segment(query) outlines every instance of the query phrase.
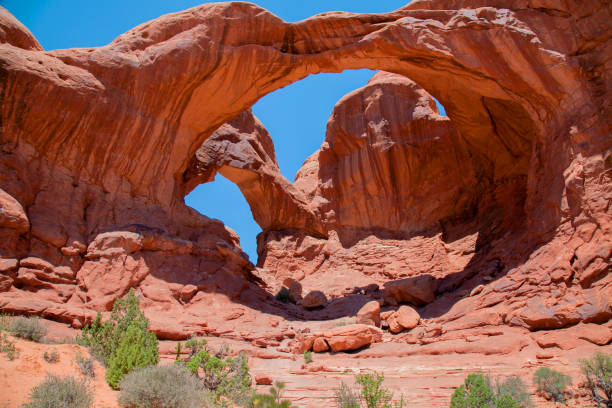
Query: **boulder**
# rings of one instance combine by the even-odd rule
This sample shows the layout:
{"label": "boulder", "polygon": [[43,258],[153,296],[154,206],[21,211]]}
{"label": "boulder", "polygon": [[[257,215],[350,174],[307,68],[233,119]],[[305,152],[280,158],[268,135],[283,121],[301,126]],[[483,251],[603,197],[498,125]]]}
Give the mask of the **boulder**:
{"label": "boulder", "polygon": [[255,376],[255,384],[258,385],[271,385],[273,384],[273,380],[270,376],[262,374],[258,374],[256,375]]}
{"label": "boulder", "polygon": [[185,302],[189,302],[194,296],[197,293],[198,289],[195,285],[189,284],[181,288],[180,293],[181,300]]}
{"label": "boulder", "polygon": [[9,291],[13,284],[13,280],[14,279],[9,276],[5,275],[0,275],[0,292],[4,292]]}
{"label": "boulder", "polygon": [[30,228],[30,224],[27,216],[21,204],[13,197],[4,190],[0,188],[0,228],[8,228],[17,230],[20,233],[26,233]]}
{"label": "boulder", "polygon": [[18,269],[19,263],[17,259],[0,259],[0,273],[6,273],[14,271]]}
{"label": "boulder", "polygon": [[307,294],[303,299],[301,304],[305,308],[309,309],[313,308],[322,307],[327,304],[327,298],[323,292],[319,291],[312,291]]}
{"label": "boulder", "polygon": [[395,313],[396,318],[398,323],[405,329],[409,330],[417,326],[420,320],[420,315],[412,308],[406,305],[402,305]]}
{"label": "boulder", "polygon": [[421,275],[416,277],[403,279],[389,282],[384,285],[384,297],[386,298],[393,299],[399,303],[404,302],[408,302],[418,306],[430,303],[435,299],[435,293],[438,288],[439,284],[437,279],[430,275]]}
{"label": "boulder", "polygon": [[407,329],[409,330],[417,326],[420,320],[419,314],[412,308],[406,305],[402,305],[397,311],[394,311],[385,313],[385,319],[391,332],[396,334],[402,331]]}
{"label": "boulder", "polygon": [[328,344],[332,352],[349,351],[361,348],[382,340],[382,331],[376,327],[370,325],[354,324],[353,325],[341,326],[324,333],[324,337]]}
{"label": "boulder", "polygon": [[127,231],[114,231],[112,232],[104,233],[97,235],[93,241],[88,245],[86,257],[89,259],[93,259],[101,257],[113,257],[121,255],[128,254],[138,251],[143,248],[143,236],[138,233]]}
{"label": "boulder", "polygon": [[314,352],[318,352],[316,353],[328,351],[330,347],[324,337],[318,337],[314,340],[312,348]]}
{"label": "boulder", "polygon": [[302,299],[302,287],[301,283],[296,280],[292,278],[286,278],[283,282],[283,286],[287,288],[292,298],[296,301],[298,301]]}
{"label": "boulder", "polygon": [[380,303],[377,301],[371,301],[367,303],[358,311],[357,316],[356,323],[373,325],[379,327],[381,322],[380,307]]}

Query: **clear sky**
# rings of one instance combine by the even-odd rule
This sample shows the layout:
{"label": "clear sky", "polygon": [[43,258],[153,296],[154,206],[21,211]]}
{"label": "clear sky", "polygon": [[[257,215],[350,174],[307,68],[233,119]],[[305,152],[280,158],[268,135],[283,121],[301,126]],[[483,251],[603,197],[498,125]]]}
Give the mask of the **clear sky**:
{"label": "clear sky", "polygon": [[[103,1],[73,0],[0,0],[0,4],[11,12],[31,31],[46,50],[64,48],[100,46],[107,44],[121,34],[137,25],[167,13],[179,11],[208,2],[193,0],[107,0]],[[324,139],[326,122],[336,102],[345,94],[366,84],[374,72],[366,69],[333,74],[321,74],[312,76],[265,96],[253,106],[253,111],[266,127],[272,136],[282,174],[292,182],[304,160],[318,148]],[[220,219],[239,234],[242,246],[254,264],[257,260],[256,236],[261,230],[254,221],[247,203],[235,185],[218,175],[214,182],[201,185],[186,197],[186,203],[209,217]],[[287,21],[298,21],[318,13],[338,10],[365,13],[374,13],[392,11],[407,4],[408,0],[259,0],[254,2]]]}

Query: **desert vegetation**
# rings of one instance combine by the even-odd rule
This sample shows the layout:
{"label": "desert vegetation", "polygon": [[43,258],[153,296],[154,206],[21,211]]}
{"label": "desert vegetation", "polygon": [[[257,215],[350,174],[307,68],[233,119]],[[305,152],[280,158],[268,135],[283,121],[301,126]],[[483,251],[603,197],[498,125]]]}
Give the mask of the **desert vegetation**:
{"label": "desert vegetation", "polygon": [[565,402],[566,398],[564,394],[567,388],[572,382],[570,377],[556,370],[546,367],[542,367],[537,370],[534,375],[533,382],[537,391],[545,397],[553,400],[557,402]]}
{"label": "desert vegetation", "polygon": [[111,388],[118,389],[122,378],[131,371],[138,368],[156,364],[159,362],[158,341],[155,335],[148,330],[149,322],[140,309],[138,299],[131,290],[126,296],[116,301],[111,312],[110,319],[103,322],[99,313],[93,323],[82,330],[82,334],[77,341],[81,344],[89,347],[91,353],[103,363],[107,369],[106,379]]}
{"label": "desert vegetation", "polygon": [[9,327],[9,330],[14,336],[37,342],[41,341],[47,332],[47,327],[42,323],[38,317],[20,317],[22,316],[13,318]]}
{"label": "desert vegetation", "polygon": [[518,377],[511,377],[504,381],[498,380],[495,386],[489,377],[481,373],[475,373],[467,376],[463,385],[456,389],[451,398],[450,408],[473,408],[480,407],[503,408],[529,408],[533,406],[525,383]]}
{"label": "desert vegetation", "polygon": [[48,350],[50,351],[45,351],[43,354],[43,359],[49,363],[54,363],[58,362],[60,358],[59,353],[55,350]]}
{"label": "desert vegetation", "polygon": [[[149,322],[140,308],[138,299],[132,291],[116,302],[108,319],[103,321],[100,313],[91,324],[83,328],[76,342],[89,348],[91,354],[106,367],[106,380],[113,389],[119,390],[117,402],[123,408],[220,408],[229,407],[266,408],[292,408],[292,403],[283,397],[284,384],[276,381],[267,393],[257,393],[254,388],[246,355],[224,346],[214,349],[210,347],[205,339],[194,338],[176,344],[174,364],[159,365],[158,339],[149,330]],[[463,384],[453,391],[449,408],[534,408],[528,384],[518,376],[493,379],[479,372],[467,375]],[[77,353],[73,358],[81,375],[77,378],[50,375],[40,384],[32,389],[24,408],[83,408],[92,406],[93,394],[91,379],[95,377],[93,358]],[[353,387],[341,381],[334,394],[334,405],[339,408],[401,408],[411,406],[402,395],[396,396],[384,383],[384,373],[370,372],[355,375]],[[583,390],[582,394],[598,408],[610,408],[612,392],[612,356],[598,352],[589,358],[581,360],[580,366],[583,376],[579,385]],[[28,341],[42,341],[47,331],[43,322],[36,318],[13,317],[0,315],[0,351],[10,360],[17,356],[13,338],[18,337]],[[569,376],[550,367],[542,367],[535,371],[531,385],[537,394],[558,404],[571,404],[575,394],[569,390],[572,380]],[[50,348],[41,353],[47,363],[58,363],[60,356],[56,349]],[[306,350],[303,354],[304,364],[312,362],[312,353]]]}
{"label": "desert vegetation", "polygon": [[364,374],[359,374],[355,376],[355,383],[360,387],[356,390],[349,387],[342,381],[340,387],[336,390],[335,395],[336,404],[338,408],[401,408],[405,406],[403,397],[393,402],[393,393],[382,385],[384,381],[384,374],[380,373],[368,373]]}
{"label": "desert vegetation", "polygon": [[586,378],[586,384],[590,393],[591,400],[595,403],[597,407],[604,408],[608,408],[612,407],[612,356],[597,351],[590,359],[585,359],[581,361],[581,370]]}
{"label": "desert vegetation", "polygon": [[121,391],[118,401],[120,406],[128,408],[200,408],[204,406],[205,400],[204,388],[198,379],[182,366],[176,365],[168,365],[164,366],[151,366],[138,369],[126,375],[121,382]]}
{"label": "desert vegetation", "polygon": [[290,401],[282,399],[281,395],[284,388],[285,384],[281,382],[276,382],[273,387],[270,388],[268,394],[254,394],[248,404],[247,403],[247,408],[292,408],[293,406]]}
{"label": "desert vegetation", "polygon": [[215,351],[208,349],[206,340],[197,340],[193,339],[185,342],[185,348],[189,349],[188,357],[175,359],[175,364],[184,367],[194,376],[199,379],[205,389],[210,391],[217,403],[224,399],[229,399],[239,404],[245,404],[251,396],[251,381],[246,356],[242,353],[232,358],[230,348],[224,347]]}
{"label": "desert vegetation", "polygon": [[93,359],[90,357],[86,357],[79,353],[75,357],[75,361],[82,375],[93,378],[95,376],[95,371],[93,363]]}
{"label": "desert vegetation", "polygon": [[88,408],[92,406],[93,400],[93,393],[89,385],[83,380],[78,380],[71,376],[61,377],[53,375],[48,375],[46,380],[34,388],[30,393],[30,401],[24,404],[22,408]]}
{"label": "desert vegetation", "polygon": [[15,343],[9,338],[7,333],[0,333],[0,353],[4,354],[10,361],[14,360],[18,355],[15,348]]}

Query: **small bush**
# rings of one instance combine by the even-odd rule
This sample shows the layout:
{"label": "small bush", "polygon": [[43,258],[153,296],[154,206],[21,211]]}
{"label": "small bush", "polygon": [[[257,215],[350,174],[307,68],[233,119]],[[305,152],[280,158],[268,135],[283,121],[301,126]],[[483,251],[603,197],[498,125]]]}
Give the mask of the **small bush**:
{"label": "small bush", "polygon": [[403,396],[399,401],[392,403],[393,397],[393,392],[381,386],[384,381],[384,374],[373,373],[371,374],[359,374],[355,376],[355,383],[361,386],[360,393],[355,392],[343,383],[341,383],[340,388],[336,390],[335,397],[337,406],[341,408],[389,408],[393,407],[400,408],[404,406]]}
{"label": "small bush", "polygon": [[2,335],[0,335],[0,352],[4,353],[9,360],[11,361],[15,359],[18,355],[17,351],[16,351],[14,342],[9,339],[6,333],[2,333]]}
{"label": "small bush", "polygon": [[103,322],[99,313],[93,323],[85,327],[77,340],[79,344],[89,347],[91,353],[107,367],[106,380],[112,388],[117,389],[123,376],[133,369],[157,364],[159,360],[158,349],[158,341],[155,335],[149,332],[149,322],[139,307],[139,300],[131,289],[126,296],[116,301],[113,307],[110,319]]}
{"label": "small bush", "polygon": [[525,384],[519,377],[511,377],[504,381],[498,381],[494,388],[489,377],[479,373],[475,373],[467,376],[463,385],[456,389],[451,398],[450,408],[479,408],[483,407],[492,408],[529,408],[533,406]]}
{"label": "small bush", "polygon": [[152,366],[141,368],[126,375],[121,382],[121,391],[118,401],[120,406],[130,408],[201,408],[205,401],[204,391],[198,379],[182,367],[175,365],[168,366]]}
{"label": "small bush", "polygon": [[12,315],[4,313],[0,313],[0,332],[3,331],[10,331]]}
{"label": "small bush", "polygon": [[308,351],[305,351],[303,357],[304,355],[304,360],[306,364],[310,364],[308,363],[312,362],[312,352],[310,350],[306,350]]}
{"label": "small bush", "polygon": [[183,365],[192,373],[199,378],[205,389],[211,391],[214,395],[217,401],[227,398],[237,403],[242,405],[248,402],[251,396],[251,379],[248,368],[246,355],[242,353],[235,357],[230,356],[230,350],[226,347],[222,348],[214,353],[210,350],[206,348],[206,340],[199,341],[194,339],[185,342],[185,348],[190,349],[189,354],[186,358],[179,358],[178,354],[174,364]]}
{"label": "small bush", "polygon": [[255,394],[252,398],[249,407],[266,408],[290,408],[293,406],[290,401],[281,399],[281,392],[285,385],[281,382],[276,382],[273,387],[270,388],[269,394]]}
{"label": "small bush", "polygon": [[21,338],[38,342],[46,335],[47,331],[47,327],[41,323],[39,318],[35,317],[19,317],[12,320],[10,327],[11,333],[16,336]]}
{"label": "small bush", "polygon": [[108,384],[114,389],[118,389],[122,378],[127,374],[133,370],[140,367],[144,367],[155,364],[159,361],[157,346],[157,340],[155,336],[147,331],[144,331],[134,325],[130,325],[117,349],[111,357],[108,363],[108,369],[105,377]]}
{"label": "small bush", "polygon": [[581,370],[587,379],[587,385],[591,393],[591,400],[595,403],[597,407],[606,408],[612,407],[612,355],[604,354],[600,352],[596,352],[592,358],[581,360]]}
{"label": "small bush", "polygon": [[372,374],[360,374],[356,376],[356,383],[362,386],[362,396],[367,408],[376,408],[389,406],[393,396],[392,392],[382,387],[382,383],[384,382],[384,375],[376,373]]}
{"label": "small bush", "polygon": [[465,380],[463,385],[456,389],[452,395],[450,407],[453,408],[477,408],[492,405],[494,397],[489,378],[481,374],[470,374]]}
{"label": "small bush", "polygon": [[59,361],[60,357],[58,352],[54,350],[50,351],[51,352],[45,351],[43,354],[43,359],[49,363],[55,363]]}
{"label": "small bush", "polygon": [[93,394],[84,381],[77,380],[72,377],[67,377],[63,378],[55,375],[48,375],[45,381],[31,390],[30,397],[30,402],[23,405],[23,408],[88,408],[92,406],[93,398]]}
{"label": "small bush", "polygon": [[75,356],[75,361],[80,370],[83,375],[93,378],[95,377],[95,372],[92,358],[87,358],[83,356],[80,353]]}
{"label": "small bush", "polygon": [[509,395],[517,404],[519,408],[533,408],[533,403],[526,384],[519,376],[511,376],[505,381],[497,381],[495,392],[498,399],[502,399],[505,395]]}
{"label": "small bush", "polygon": [[340,386],[335,392],[335,396],[336,406],[339,408],[360,408],[359,395],[349,387],[343,382],[341,382]]}
{"label": "small bush", "polygon": [[276,295],[275,299],[283,303],[296,303],[296,301],[291,294],[288,288],[287,288],[283,286]]}
{"label": "small bush", "polygon": [[543,366],[542,368],[538,369],[534,375],[533,381],[537,390],[545,396],[552,399],[557,402],[565,402],[564,392],[569,385],[571,385],[571,379],[569,376],[565,375],[558,371]]}

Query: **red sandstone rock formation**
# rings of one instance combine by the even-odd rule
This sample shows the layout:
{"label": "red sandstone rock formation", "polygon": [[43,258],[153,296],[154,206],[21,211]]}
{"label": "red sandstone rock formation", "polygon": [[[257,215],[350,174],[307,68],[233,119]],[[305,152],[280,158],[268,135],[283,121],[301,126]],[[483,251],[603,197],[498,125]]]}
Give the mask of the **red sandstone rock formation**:
{"label": "red sandstone rock formation", "polygon": [[[252,323],[254,311],[309,318],[355,313],[367,299],[346,297],[309,314],[296,307],[275,304],[262,288],[232,231],[184,206],[183,197],[198,183],[209,181],[218,170],[239,185],[264,231],[260,239],[259,274],[275,286],[289,276],[299,280],[307,293],[318,289],[335,298],[359,285],[386,284],[384,291],[373,291],[370,297],[425,306],[418,313],[428,321],[413,329],[402,342],[448,341],[433,351],[460,347],[452,343],[497,326],[514,325],[512,333],[607,321],[612,317],[610,261],[612,249],[612,150],[610,100],[610,7],[602,1],[585,2],[438,0],[416,1],[395,12],[376,15],[329,13],[290,25],[255,5],[244,3],[208,4],[142,24],[101,48],[43,51],[31,34],[4,9],[0,14],[0,252],[0,310],[40,315],[81,325],[132,287],[136,287],[158,335],[173,339],[204,332],[234,336],[263,345],[288,338],[286,327],[269,334],[265,325]],[[369,68],[387,71],[340,101],[332,113],[322,148],[305,163],[293,185],[279,175],[271,142],[262,126],[246,111],[260,96],[311,74],[352,68]],[[446,107],[448,119],[438,115],[431,94]],[[486,343],[472,342],[461,350],[482,350]],[[524,339],[504,349],[522,348]],[[236,334],[237,318],[246,330]]]}

